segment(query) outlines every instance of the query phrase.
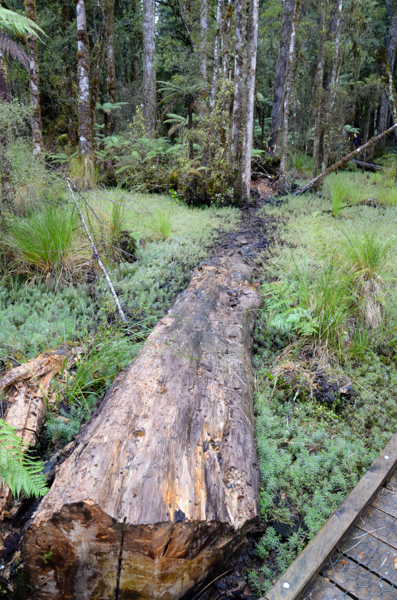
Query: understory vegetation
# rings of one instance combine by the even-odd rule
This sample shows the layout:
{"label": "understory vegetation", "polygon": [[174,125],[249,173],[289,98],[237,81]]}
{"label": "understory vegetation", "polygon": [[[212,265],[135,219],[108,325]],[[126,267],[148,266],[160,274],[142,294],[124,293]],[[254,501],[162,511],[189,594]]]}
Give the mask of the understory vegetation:
{"label": "understory vegetation", "polygon": [[[280,207],[264,209],[279,219],[279,241],[260,259],[264,284],[262,288],[264,303],[257,320],[255,336],[255,363],[257,371],[256,414],[256,433],[261,472],[260,502],[262,518],[270,526],[256,548],[264,566],[249,573],[249,582],[259,595],[264,594],[347,496],[397,429],[397,312],[396,303],[397,287],[396,244],[397,208],[394,201],[394,188],[387,194],[383,176],[349,173],[328,178],[322,197],[288,197]],[[335,198],[343,190],[344,211],[335,211]],[[387,201],[373,202],[383,191]]]}
{"label": "understory vegetation", "polygon": [[27,197],[21,211],[5,214],[0,252],[2,264],[0,287],[0,371],[6,370],[37,356],[41,352],[62,346],[72,353],[71,368],[57,380],[49,398],[49,407],[43,451],[50,452],[54,446],[70,441],[77,433],[82,422],[88,418],[119,371],[136,356],[150,332],[180,291],[185,288],[193,268],[208,255],[208,251],[220,236],[235,228],[239,217],[235,208],[192,209],[177,203],[169,196],[139,194],[127,195],[116,190],[92,192],[79,198],[85,218],[128,320],[128,326],[121,323],[107,284],[92,256],[92,250],[75,208],[65,189],[56,181],[56,187],[40,197],[38,205],[34,196],[29,204]]}

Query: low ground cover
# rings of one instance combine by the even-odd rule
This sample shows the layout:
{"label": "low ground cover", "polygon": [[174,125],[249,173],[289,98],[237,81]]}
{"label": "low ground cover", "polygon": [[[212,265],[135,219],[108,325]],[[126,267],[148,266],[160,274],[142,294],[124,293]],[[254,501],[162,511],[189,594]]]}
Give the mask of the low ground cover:
{"label": "low ground cover", "polygon": [[[397,209],[390,205],[374,206],[361,205],[345,208],[336,219],[330,209],[331,199],[327,187],[322,198],[311,195],[301,198],[292,198],[278,208],[264,208],[266,212],[282,217],[279,242],[262,259],[264,307],[258,317],[255,335],[255,365],[257,370],[256,415],[256,431],[261,473],[260,499],[262,518],[269,526],[256,550],[263,563],[259,571],[253,570],[249,576],[252,587],[259,595],[265,593],[348,494],[397,429],[397,313],[396,306],[397,286],[396,237]],[[364,189],[371,185],[365,174],[343,174],[344,189]]]}
{"label": "low ground cover", "polygon": [[[63,345],[80,348],[81,355],[72,370],[72,374],[60,382],[53,395],[47,425],[47,437],[54,443],[69,441],[77,432],[82,421],[86,419],[117,373],[136,356],[144,340],[179,292],[185,288],[194,267],[208,255],[209,250],[223,234],[236,228],[239,218],[237,210],[228,208],[192,209],[176,203],[168,196],[141,194],[128,195],[114,191],[97,191],[78,199],[129,322],[126,327],[120,324],[114,302],[105,281],[91,257],[92,253],[72,204],[65,194],[55,202],[51,199],[40,208],[9,219],[3,250],[3,276],[0,283],[0,369],[6,369],[28,360],[43,351]],[[119,243],[120,235],[129,242],[127,246]]]}

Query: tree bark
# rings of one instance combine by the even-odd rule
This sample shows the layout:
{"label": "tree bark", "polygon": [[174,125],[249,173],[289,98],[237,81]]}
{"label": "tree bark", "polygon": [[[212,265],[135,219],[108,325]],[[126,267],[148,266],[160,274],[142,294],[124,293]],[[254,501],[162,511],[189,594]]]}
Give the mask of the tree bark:
{"label": "tree bark", "polygon": [[201,0],[200,5],[200,46],[199,67],[199,71],[200,77],[206,88],[207,82],[207,46],[208,24],[208,0]]}
{"label": "tree bark", "polygon": [[287,71],[288,53],[289,42],[291,35],[291,31],[293,20],[296,0],[284,0],[283,7],[282,28],[281,33],[280,44],[275,77],[271,121],[270,141],[269,143],[271,154],[274,154],[277,150],[282,119],[282,110],[284,98],[285,80]]}
{"label": "tree bark", "polygon": [[246,89],[246,107],[245,137],[242,158],[242,187],[243,197],[247,206],[250,198],[251,170],[251,159],[253,143],[254,110],[255,104],[256,61],[257,57],[258,26],[259,0],[250,0],[250,6],[248,32],[248,53],[247,66]]}
{"label": "tree bark", "polygon": [[213,72],[212,79],[211,89],[210,104],[210,108],[211,112],[215,107],[217,90],[218,75],[219,65],[219,48],[221,31],[222,21],[222,12],[223,0],[218,0],[217,4],[216,23],[216,30],[214,44]]}
{"label": "tree bark", "polygon": [[[108,102],[115,105],[117,101],[117,92],[115,63],[114,46],[114,0],[107,0],[108,8],[107,12],[106,37],[107,68],[106,70]],[[110,113],[109,118],[109,129],[108,133],[111,134],[115,128],[115,117],[114,113]]]}
{"label": "tree bark", "polygon": [[[30,74],[30,94],[32,110],[32,130],[33,156],[38,157],[44,151],[44,147],[42,133],[42,126],[40,102],[39,91],[39,86],[40,82],[39,77],[38,46],[38,40],[36,35],[27,35],[28,54],[30,63],[29,76]],[[26,16],[36,23],[37,22],[36,9],[36,4],[35,0],[25,0],[24,4]]]}
{"label": "tree bark", "polygon": [[84,0],[74,0],[76,6],[77,20],[77,40],[78,44],[77,57],[79,92],[78,110],[79,114],[78,127],[78,140],[79,152],[82,157],[91,160],[93,155],[92,120],[90,108],[89,60],[89,46],[87,32],[85,2]]}
{"label": "tree bark", "polygon": [[228,78],[229,69],[230,53],[231,33],[231,29],[233,13],[233,3],[229,0],[227,6],[224,22],[223,34],[222,41],[222,69],[223,79],[226,81]]}
{"label": "tree bark", "polygon": [[283,129],[283,137],[281,158],[280,167],[280,175],[279,179],[281,187],[285,187],[286,177],[288,147],[288,136],[289,114],[289,105],[293,70],[295,46],[296,31],[300,12],[300,0],[297,0],[294,10],[294,14],[289,45],[287,66],[286,85],[284,93],[284,106]]}
{"label": "tree bark", "polygon": [[319,44],[316,77],[316,92],[315,115],[313,150],[313,177],[316,177],[318,171],[320,159],[320,141],[322,130],[321,124],[323,103],[324,88],[323,85],[326,36],[326,27],[328,10],[329,0],[323,0],[322,7],[321,27],[319,39]]}
{"label": "tree bark", "polygon": [[[75,148],[77,144],[75,124],[74,121],[74,100],[73,96],[72,73],[70,58],[70,50],[67,44],[65,46],[65,74],[68,103],[68,134],[71,147]],[[69,26],[69,15],[68,0],[62,0],[62,27],[64,32],[66,32]]]}
{"label": "tree bark", "polygon": [[143,0],[143,113],[145,120],[146,132],[149,137],[154,136],[156,127],[156,107],[157,103],[156,88],[156,64],[155,66],[156,56],[155,25],[156,21],[156,7],[155,0]]}
{"label": "tree bark", "polygon": [[341,29],[343,9],[343,0],[336,0],[335,11],[335,20],[332,27],[334,31],[334,51],[332,64],[331,77],[328,96],[326,100],[325,111],[324,143],[323,166],[323,171],[327,166],[329,157],[330,145],[330,131],[333,111],[335,106],[338,77],[339,53]]}
{"label": "tree bark", "polygon": [[140,598],[150,600],[182,599],[194,586],[204,586],[212,571],[225,568],[233,555],[244,546],[246,533],[255,525],[259,514],[258,497],[259,488],[258,465],[254,441],[254,424],[252,403],[253,379],[250,364],[250,341],[254,311],[259,304],[256,292],[242,281],[250,269],[237,255],[222,260],[217,266],[203,265],[197,268],[188,289],[179,296],[174,306],[153,331],[137,359],[116,380],[97,411],[83,430],[72,454],[61,466],[50,491],[41,504],[24,536],[23,551],[24,563],[37,600]]}
{"label": "tree bark", "polygon": [[[386,24],[385,37],[385,46],[387,51],[391,72],[392,74],[394,72],[395,60],[397,48],[397,12],[391,21],[390,9],[389,5],[388,16],[388,23]],[[378,129],[380,133],[386,130],[388,125],[390,112],[390,106],[387,94],[384,92],[382,96],[381,104],[379,114],[379,120]],[[386,8],[390,1],[386,0]],[[384,146],[386,142],[386,139],[384,139]]]}
{"label": "tree bark", "polygon": [[4,101],[9,102],[11,101],[11,97],[9,92],[7,78],[7,67],[4,54],[2,50],[0,50],[0,101]]}
{"label": "tree bark", "polygon": [[234,98],[233,105],[232,128],[231,157],[237,168],[240,161],[241,123],[241,112],[243,93],[244,54],[245,42],[246,8],[246,0],[236,0],[235,50],[234,67]]}
{"label": "tree bark", "polygon": [[317,187],[320,182],[329,174],[342,168],[351,160],[363,152],[365,152],[381,141],[383,138],[397,129],[397,123],[381,134],[373,138],[364,145],[345,156],[339,161],[314,178],[307,184],[295,192],[295,195],[301,195],[313,188]]}

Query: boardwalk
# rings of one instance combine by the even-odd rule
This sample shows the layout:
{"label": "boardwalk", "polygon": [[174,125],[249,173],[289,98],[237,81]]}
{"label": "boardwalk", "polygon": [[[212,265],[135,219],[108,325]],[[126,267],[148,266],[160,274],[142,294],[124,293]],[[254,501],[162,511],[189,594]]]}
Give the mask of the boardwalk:
{"label": "boardwalk", "polygon": [[397,472],[397,433],[349,496],[312,541],[267,594],[265,600],[340,600],[344,598],[356,600],[368,600],[382,597],[382,600],[397,600]]}

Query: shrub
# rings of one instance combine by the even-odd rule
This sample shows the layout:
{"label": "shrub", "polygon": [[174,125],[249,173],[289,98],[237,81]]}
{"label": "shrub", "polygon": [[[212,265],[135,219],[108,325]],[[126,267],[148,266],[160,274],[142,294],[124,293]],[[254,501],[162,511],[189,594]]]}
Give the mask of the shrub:
{"label": "shrub", "polygon": [[87,264],[89,255],[85,246],[80,240],[76,232],[77,222],[77,215],[68,206],[56,207],[47,204],[42,211],[34,213],[23,219],[19,219],[12,224],[6,238],[6,244],[9,251],[14,257],[11,266],[13,272],[32,278],[36,275],[45,280],[52,277],[58,281],[63,280],[69,280],[83,266]]}

